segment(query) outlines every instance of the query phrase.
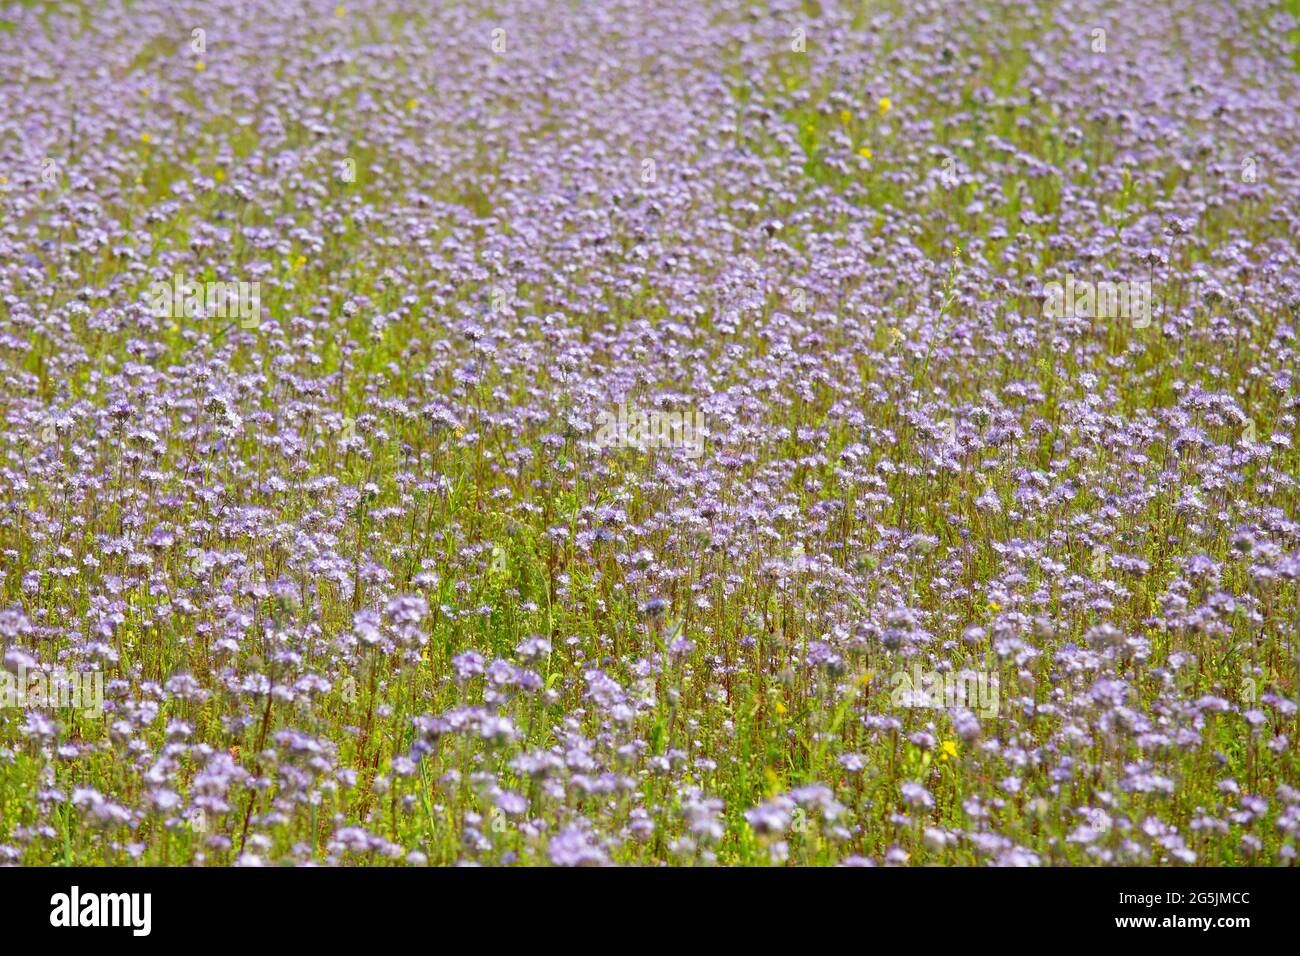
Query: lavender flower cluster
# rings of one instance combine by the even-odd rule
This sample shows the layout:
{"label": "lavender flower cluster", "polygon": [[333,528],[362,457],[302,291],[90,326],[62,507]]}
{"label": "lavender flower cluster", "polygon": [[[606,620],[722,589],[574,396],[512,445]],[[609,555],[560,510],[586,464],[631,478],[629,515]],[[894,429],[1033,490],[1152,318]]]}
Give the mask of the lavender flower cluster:
{"label": "lavender flower cluster", "polygon": [[[501,0],[495,3],[119,0],[97,6],[0,5],[0,699],[0,864],[1294,865],[1300,834],[1300,394],[1296,386],[1300,272],[1300,6],[1268,0],[888,0],[883,4]],[[96,706],[59,706],[59,687],[101,687]]]}

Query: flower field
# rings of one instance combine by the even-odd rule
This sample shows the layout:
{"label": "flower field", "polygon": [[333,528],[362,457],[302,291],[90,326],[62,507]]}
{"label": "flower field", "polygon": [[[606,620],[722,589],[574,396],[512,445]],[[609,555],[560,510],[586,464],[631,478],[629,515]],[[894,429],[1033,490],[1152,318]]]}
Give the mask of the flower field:
{"label": "flower field", "polygon": [[0,862],[29,865],[1294,865],[1300,838],[1300,3],[1295,0],[948,0],[562,3],[557,0],[6,3],[0,27]]}

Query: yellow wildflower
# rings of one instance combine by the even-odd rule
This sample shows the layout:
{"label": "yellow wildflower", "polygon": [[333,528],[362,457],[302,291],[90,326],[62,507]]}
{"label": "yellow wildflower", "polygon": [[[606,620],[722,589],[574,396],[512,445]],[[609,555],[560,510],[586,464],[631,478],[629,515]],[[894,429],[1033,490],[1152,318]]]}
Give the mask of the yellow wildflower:
{"label": "yellow wildflower", "polygon": [[860,148],[859,153],[864,159],[870,160],[872,157],[872,152],[869,147],[863,146],[865,147]]}
{"label": "yellow wildflower", "polygon": [[878,104],[880,115],[886,114],[892,107],[891,101],[887,96],[879,99]]}

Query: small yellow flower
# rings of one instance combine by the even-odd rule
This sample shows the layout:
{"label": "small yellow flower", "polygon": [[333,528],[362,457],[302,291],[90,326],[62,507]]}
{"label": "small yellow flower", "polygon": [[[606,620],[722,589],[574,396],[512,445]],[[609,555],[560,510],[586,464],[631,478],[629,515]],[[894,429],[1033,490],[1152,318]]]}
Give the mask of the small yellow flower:
{"label": "small yellow flower", "polygon": [[195,63],[193,68],[197,72],[202,72],[206,70],[206,66],[203,61],[199,61]]}
{"label": "small yellow flower", "polygon": [[869,688],[873,675],[873,671],[867,671],[857,676],[857,680],[860,685],[865,688]]}
{"label": "small yellow flower", "polygon": [[846,125],[850,123],[853,117],[851,113],[847,110],[842,110],[839,115],[841,123]]}
{"label": "small yellow flower", "polygon": [[957,748],[954,740],[946,740],[942,742],[941,751],[941,760],[945,760],[957,757]]}
{"label": "small yellow flower", "polygon": [[141,143],[148,145],[151,141],[151,137],[148,132],[144,132],[141,136]]}
{"label": "small yellow flower", "polygon": [[871,149],[865,146],[859,149],[859,155],[868,160],[872,159],[873,155]]}
{"label": "small yellow flower", "polygon": [[1001,610],[1001,606],[1000,603],[994,601],[990,601],[988,605],[991,611],[996,612]]}
{"label": "small yellow flower", "polygon": [[887,97],[882,97],[878,102],[879,111],[882,116],[888,112],[892,107],[891,100]]}
{"label": "small yellow flower", "polygon": [[340,4],[335,9],[335,15],[339,18],[343,18],[346,14],[346,9],[344,5]]}
{"label": "small yellow flower", "polygon": [[307,260],[305,255],[300,255],[296,260],[294,264],[294,268],[300,268],[305,264]]}
{"label": "small yellow flower", "polygon": [[222,182],[225,178],[223,170],[217,169],[214,174],[214,177],[217,182]]}
{"label": "small yellow flower", "polygon": [[781,701],[777,701],[775,704],[775,708],[776,712],[779,716],[783,716],[787,713],[787,709]]}
{"label": "small yellow flower", "polygon": [[413,98],[407,101],[406,106],[408,110],[414,110],[418,105],[418,101]]}

